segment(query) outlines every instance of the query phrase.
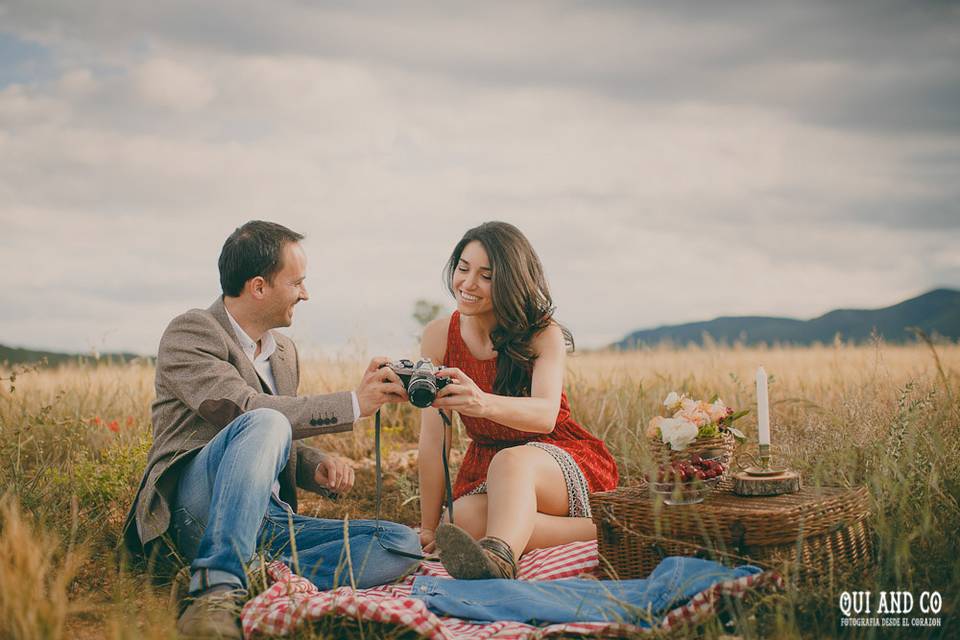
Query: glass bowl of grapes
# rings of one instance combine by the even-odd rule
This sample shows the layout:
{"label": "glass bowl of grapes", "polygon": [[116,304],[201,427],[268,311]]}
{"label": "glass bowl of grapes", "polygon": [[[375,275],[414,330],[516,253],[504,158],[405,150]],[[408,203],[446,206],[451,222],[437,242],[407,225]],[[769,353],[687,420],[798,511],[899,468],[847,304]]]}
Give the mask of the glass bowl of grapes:
{"label": "glass bowl of grapes", "polygon": [[702,503],[707,492],[716,487],[723,479],[727,470],[719,459],[711,458],[704,458],[694,453],[688,460],[679,460],[662,464],[654,475],[648,476],[649,489],[654,496],[661,496],[665,504],[672,506]]}

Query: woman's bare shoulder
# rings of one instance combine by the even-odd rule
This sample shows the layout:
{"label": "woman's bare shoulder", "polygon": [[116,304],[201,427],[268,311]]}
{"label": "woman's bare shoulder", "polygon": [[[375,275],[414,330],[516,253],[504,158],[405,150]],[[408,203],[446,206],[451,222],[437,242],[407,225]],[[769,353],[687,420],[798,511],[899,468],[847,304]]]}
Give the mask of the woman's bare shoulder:
{"label": "woman's bare shoulder", "polygon": [[421,355],[428,357],[436,364],[440,363],[446,352],[447,338],[450,321],[450,316],[442,316],[429,322],[424,328],[421,340]]}
{"label": "woman's bare shoulder", "polygon": [[538,355],[546,352],[553,351],[558,349],[565,350],[565,342],[563,332],[559,324],[555,321],[551,321],[549,325],[537,333],[531,340],[531,344],[534,350]]}

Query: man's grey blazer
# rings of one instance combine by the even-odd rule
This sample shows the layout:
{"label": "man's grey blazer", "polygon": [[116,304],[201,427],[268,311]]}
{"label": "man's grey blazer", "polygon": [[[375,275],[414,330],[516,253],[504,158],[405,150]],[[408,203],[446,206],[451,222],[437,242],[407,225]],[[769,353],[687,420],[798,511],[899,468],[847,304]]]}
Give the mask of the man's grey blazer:
{"label": "man's grey blazer", "polygon": [[[243,351],[230,323],[223,301],[220,297],[207,310],[193,309],[172,320],[161,338],[156,365],[156,399],[152,406],[153,442],[149,452],[146,469],[124,527],[124,538],[128,548],[136,554],[168,529],[179,474],[184,464],[236,417],[247,411],[265,407],[281,411],[291,422],[294,441],[316,435],[352,430],[354,419],[351,392],[296,397],[299,381],[299,362],[295,345],[288,337],[273,331],[277,349],[270,358],[277,394],[266,393],[253,364]],[[295,441],[288,462],[279,477],[280,497],[297,510],[296,485],[319,493],[325,490],[315,482],[314,473],[323,453]]]}

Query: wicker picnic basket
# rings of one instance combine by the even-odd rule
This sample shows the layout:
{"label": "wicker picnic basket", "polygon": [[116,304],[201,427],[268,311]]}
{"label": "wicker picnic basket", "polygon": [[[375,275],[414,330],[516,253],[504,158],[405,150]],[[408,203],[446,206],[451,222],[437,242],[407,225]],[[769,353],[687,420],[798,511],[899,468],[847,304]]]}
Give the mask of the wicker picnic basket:
{"label": "wicker picnic basket", "polygon": [[649,450],[655,462],[659,464],[682,460],[688,460],[694,453],[706,458],[718,458],[728,468],[731,462],[736,442],[734,436],[728,431],[724,431],[715,436],[697,438],[682,451],[673,451],[668,444],[664,444],[659,437],[649,439]]}
{"label": "wicker picnic basket", "polygon": [[732,494],[730,480],[726,481],[701,504],[667,506],[659,499],[651,499],[645,486],[618,489],[590,495],[593,518],[597,526],[601,571],[611,577],[622,579],[646,577],[664,557],[674,555],[706,557],[730,564],[750,563],[807,581],[833,575],[838,570],[856,570],[868,567],[872,552],[870,532],[866,522],[870,513],[869,495],[865,487],[853,489],[821,487],[803,488],[800,492],[773,497],[745,497]]}

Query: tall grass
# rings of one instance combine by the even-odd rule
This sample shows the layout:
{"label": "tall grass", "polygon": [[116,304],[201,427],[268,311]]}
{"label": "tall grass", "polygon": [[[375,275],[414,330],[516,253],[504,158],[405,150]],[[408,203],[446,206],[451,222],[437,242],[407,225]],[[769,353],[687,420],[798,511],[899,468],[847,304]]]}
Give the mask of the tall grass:
{"label": "tall grass", "polygon": [[9,495],[0,500],[0,638],[62,638],[68,613],[79,610],[78,602],[71,600],[68,590],[84,560],[84,553],[69,542],[59,539],[57,535],[36,525],[21,513],[20,507],[13,497]]}
{"label": "tall grass", "polygon": [[[623,484],[636,483],[649,459],[642,431],[669,390],[684,391],[699,398],[717,393],[731,406],[750,409],[755,399],[753,373],[761,363],[770,375],[772,438],[777,456],[803,474],[806,484],[867,485],[872,498],[876,561],[870,577],[839,578],[818,588],[793,588],[737,615],[737,632],[748,637],[869,637],[870,630],[839,630],[838,595],[843,590],[941,591],[947,625],[960,605],[960,556],[955,536],[960,529],[960,345],[937,345],[938,362],[927,345],[894,346],[877,342],[862,346],[837,344],[803,348],[755,348],[716,346],[573,355],[568,361],[567,391],[576,420],[604,438],[620,465]],[[142,364],[67,368],[21,373],[12,392],[7,382],[0,386],[0,480],[6,496],[0,509],[0,637],[28,638],[89,637],[171,637],[177,609],[169,587],[152,584],[139,565],[128,566],[117,550],[122,520],[139,480],[150,441],[149,406],[153,396],[153,367]],[[408,405],[384,410],[386,460],[394,460],[383,516],[415,524],[417,485],[404,452],[415,447],[419,413]],[[338,503],[304,500],[308,513],[358,518],[372,516],[372,424],[365,420],[353,433],[321,438],[316,444],[356,460],[361,471],[354,494]],[[302,364],[302,394],[353,388],[364,367],[362,360],[327,359]],[[753,414],[738,423],[755,439]],[[722,632],[718,625],[703,630],[708,637]]]}

